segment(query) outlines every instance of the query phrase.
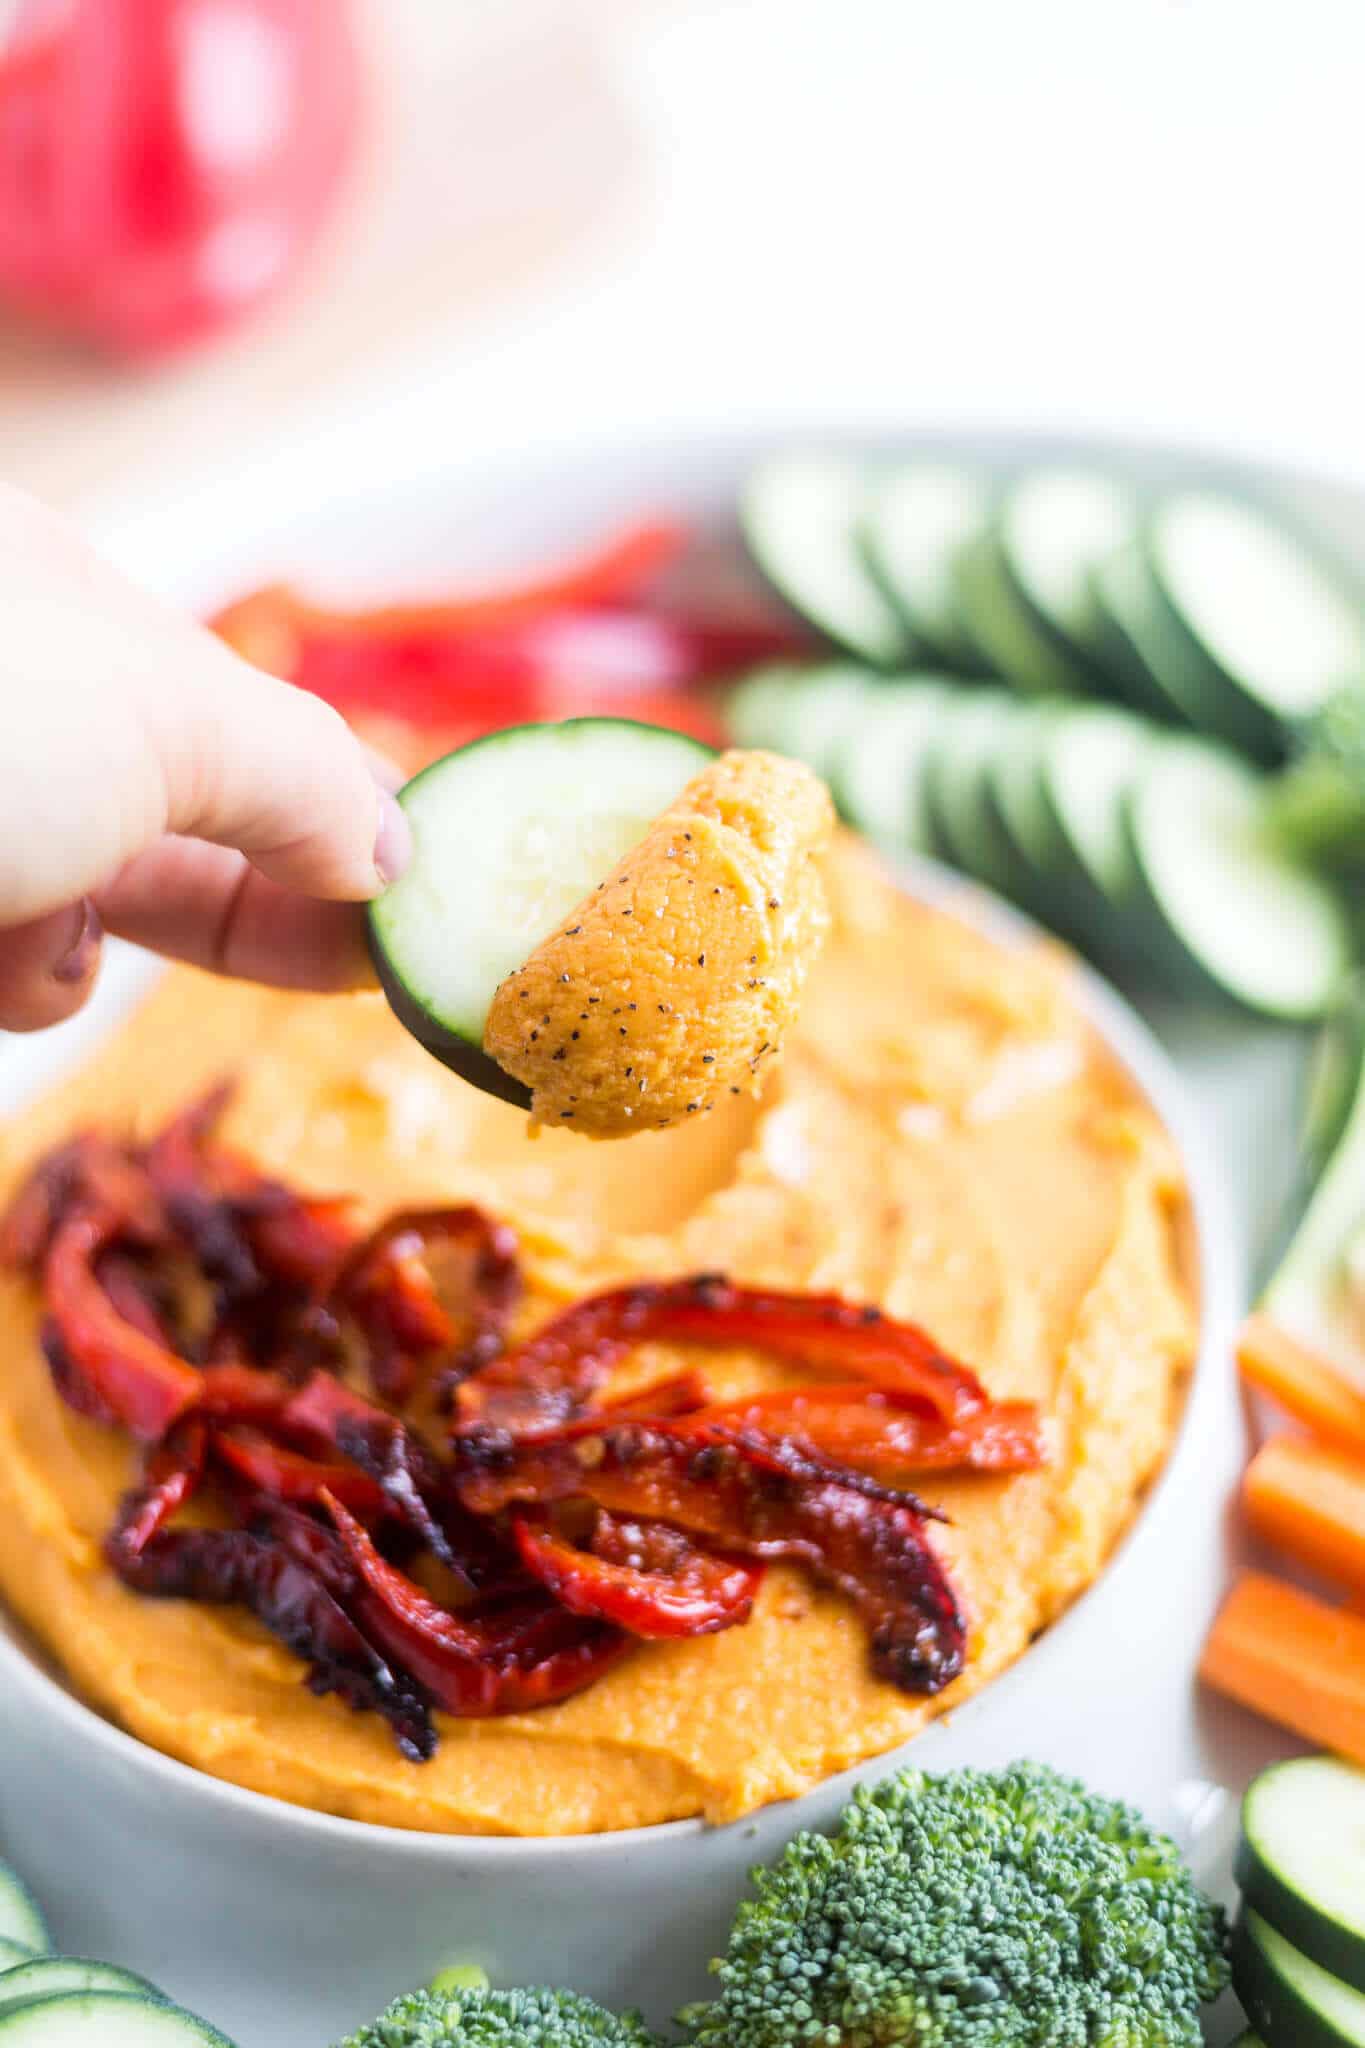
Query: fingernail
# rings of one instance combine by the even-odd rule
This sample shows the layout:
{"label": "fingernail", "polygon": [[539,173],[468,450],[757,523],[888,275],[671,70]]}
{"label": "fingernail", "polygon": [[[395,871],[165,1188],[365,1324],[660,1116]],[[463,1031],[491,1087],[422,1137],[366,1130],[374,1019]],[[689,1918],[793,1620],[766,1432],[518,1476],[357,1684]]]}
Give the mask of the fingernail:
{"label": "fingernail", "polygon": [[385,886],[397,879],[409,865],[413,849],[411,830],[402,808],[391,793],[383,790],[380,797],[380,822],[374,850],[374,864],[381,882]]}
{"label": "fingernail", "polygon": [[84,898],[73,910],[70,936],[67,944],[52,966],[51,973],[53,979],[62,984],[76,984],[87,978],[94,969],[103,936],[103,926],[90,898]]}

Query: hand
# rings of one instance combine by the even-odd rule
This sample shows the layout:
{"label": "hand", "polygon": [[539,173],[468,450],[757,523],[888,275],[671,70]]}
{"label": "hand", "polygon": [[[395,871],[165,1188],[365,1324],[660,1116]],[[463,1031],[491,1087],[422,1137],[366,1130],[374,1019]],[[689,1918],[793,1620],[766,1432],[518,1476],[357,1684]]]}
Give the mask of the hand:
{"label": "hand", "polygon": [[338,989],[370,981],[359,905],[400,872],[411,854],[406,820],[365,749],[333,709],[247,665],[207,632],[126,583],[42,506],[0,485],[0,1028],[30,1031],[79,1010],[94,984],[105,930],[218,972],[296,987]]}

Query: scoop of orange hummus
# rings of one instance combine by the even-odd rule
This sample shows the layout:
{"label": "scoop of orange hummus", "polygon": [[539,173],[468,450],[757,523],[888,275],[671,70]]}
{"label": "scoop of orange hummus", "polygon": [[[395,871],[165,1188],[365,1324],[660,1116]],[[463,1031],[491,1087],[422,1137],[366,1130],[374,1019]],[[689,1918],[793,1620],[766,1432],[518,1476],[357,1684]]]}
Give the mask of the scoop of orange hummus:
{"label": "scoop of orange hummus", "polygon": [[[1041,1402],[1055,1453],[1043,1471],[931,1479],[925,1489],[951,1519],[933,1528],[970,1615],[967,1672],[933,1700],[900,1692],[872,1672],[865,1624],[844,1599],[797,1569],[771,1568],[749,1624],[710,1637],[641,1644],[590,1689],[557,1705],[491,1722],[439,1718],[439,1753],[425,1766],[404,1761],[382,1722],[306,1690],[299,1660],[243,1611],[140,1599],[113,1576],[100,1548],[139,1459],[124,1437],[70,1411],[54,1391],[41,1347],[42,1302],[28,1280],[0,1272],[0,1592],[85,1696],[143,1739],[219,1777],[325,1811],[398,1826],[459,1832],[564,1835],[699,1815],[726,1822],[897,1745],[992,1681],[1099,1572],[1168,1449],[1195,1330],[1181,1171],[1163,1129],[1070,1000],[1064,968],[1031,945],[1003,950],[960,922],[909,900],[858,847],[837,839],[825,865],[833,925],[780,1063],[761,1088],[626,1145],[585,1145],[563,1129],[529,1144],[525,1114],[466,1085],[428,1058],[376,994],[321,1000],[174,972],[88,1066],[0,1128],[0,1203],[39,1153],[86,1124],[146,1133],[225,1072],[240,1080],[224,1138],[296,1186],[357,1194],[363,1219],[415,1204],[475,1201],[517,1229],[528,1288],[517,1337],[595,1288],[719,1268],[753,1285],[837,1292],[920,1322],[980,1373],[993,1397]],[[699,1369],[720,1397],[787,1381],[762,1353],[651,1344],[630,1359],[622,1389]]]}
{"label": "scoop of orange hummus", "polygon": [[695,778],[620,866],[496,991],[485,1029],[484,1048],[505,1071],[531,1088],[533,1119],[599,1138],[627,1136],[711,1112],[724,1094],[756,1093],[797,1013],[808,976],[828,933],[829,915],[821,862],[833,834],[834,814],[826,788],[802,764],[763,752],[729,752]]}

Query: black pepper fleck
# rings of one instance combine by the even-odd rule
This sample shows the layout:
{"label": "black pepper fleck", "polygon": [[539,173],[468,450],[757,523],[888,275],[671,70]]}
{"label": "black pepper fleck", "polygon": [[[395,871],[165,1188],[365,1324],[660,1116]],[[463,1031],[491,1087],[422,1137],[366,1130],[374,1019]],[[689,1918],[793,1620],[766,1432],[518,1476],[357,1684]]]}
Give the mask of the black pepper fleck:
{"label": "black pepper fleck", "polygon": [[702,1064],[714,1064],[716,1056],[709,1054],[702,1056]]}
{"label": "black pepper fleck", "polygon": [[699,967],[704,967],[706,963],[706,955],[703,951],[697,958],[697,963]]}
{"label": "black pepper fleck", "polygon": [[553,1059],[558,1062],[564,1060],[566,1056],[566,1048],[562,1046],[553,1053]]}
{"label": "black pepper fleck", "polygon": [[578,1029],[576,1027],[571,1033],[571,1041],[578,1041],[581,1035]]}

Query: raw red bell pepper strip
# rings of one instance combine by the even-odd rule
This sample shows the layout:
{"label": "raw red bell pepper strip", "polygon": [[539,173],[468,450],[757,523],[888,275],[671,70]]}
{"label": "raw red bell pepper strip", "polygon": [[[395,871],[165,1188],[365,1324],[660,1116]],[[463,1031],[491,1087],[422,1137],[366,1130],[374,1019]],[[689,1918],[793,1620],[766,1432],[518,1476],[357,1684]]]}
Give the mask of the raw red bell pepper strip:
{"label": "raw red bell pepper strip", "polygon": [[896,1391],[860,1386],[827,1385],[776,1390],[706,1407],[688,1415],[689,1424],[700,1429],[712,1424],[726,1431],[751,1431],[785,1439],[831,1463],[849,1466],[893,1486],[911,1474],[935,1470],[1010,1472],[1036,1468],[1046,1462],[1047,1450],[1040,1413],[1032,1402],[993,1403],[951,1422],[925,1416],[917,1405],[907,1407]]}
{"label": "raw red bell pepper strip", "polygon": [[281,1446],[259,1431],[239,1424],[216,1428],[212,1438],[213,1453],[247,1484],[272,1498],[291,1504],[318,1501],[326,1491],[359,1515],[378,1515],[386,1505],[384,1492],[374,1480],[352,1465],[320,1461]]}
{"label": "raw red bell pepper strip", "polygon": [[585,702],[618,708],[622,716],[655,693],[675,693],[733,676],[765,662],[792,657],[792,636],[772,627],[695,620],[642,608],[575,606],[493,628],[463,629],[440,636],[399,635],[388,639],[301,635],[294,642],[289,680],[348,713],[379,712],[426,728],[447,720],[550,719],[582,710]]}
{"label": "raw red bell pepper strip", "polygon": [[593,1682],[627,1647],[627,1639],[620,1632],[548,1609],[543,1624],[530,1631],[509,1632],[508,1624],[470,1622],[439,1606],[408,1577],[384,1559],[365,1530],[334,1497],[324,1499],[349,1557],[372,1596],[358,1607],[363,1626],[404,1666],[446,1712],[468,1718],[522,1712],[564,1698]]}
{"label": "raw red bell pepper strip", "polygon": [[922,1402],[927,1413],[951,1423],[986,1405],[985,1389],[970,1371],[950,1358],[920,1329],[834,1296],[784,1294],[738,1286],[719,1275],[703,1275],[666,1283],[639,1283],[592,1297],[563,1312],[524,1343],[467,1380],[457,1395],[458,1425],[479,1424],[521,1434],[561,1423],[584,1405],[633,1347],[652,1340],[749,1347],[769,1355],[870,1381]]}
{"label": "raw red bell pepper strip", "polygon": [[[666,1523],[743,1556],[794,1559],[850,1598],[872,1625],[874,1668],[905,1691],[935,1693],[959,1674],[965,1660],[966,1622],[946,1573],[926,1534],[926,1510],[915,1498],[820,1471],[791,1472],[749,1442],[709,1440],[686,1420],[665,1425],[632,1424],[557,1443],[489,1446],[489,1468],[467,1465],[460,1482],[465,1501],[478,1512],[494,1513],[516,1501],[541,1505],[580,1497],[613,1515]],[[482,1455],[472,1439],[460,1449],[468,1460]]]}
{"label": "raw red bell pepper strip", "polygon": [[121,1218],[77,1211],[58,1226],[45,1262],[44,1287],[52,1318],[68,1359],[110,1415],[135,1435],[154,1442],[201,1401],[200,1375],[174,1353],[120,1316],[97,1278],[95,1268],[100,1255],[123,1233]]}
{"label": "raw red bell pepper strip", "polygon": [[527,1569],[571,1612],[613,1624],[642,1639],[666,1639],[714,1633],[749,1620],[762,1575],[761,1565],[698,1549],[681,1534],[662,1525],[622,1520],[600,1513],[590,1549],[582,1549],[557,1534],[548,1520],[522,1514],[512,1519],[519,1553]]}
{"label": "raw red bell pepper strip", "polygon": [[549,572],[485,592],[424,603],[412,602],[346,612],[311,603],[286,585],[265,587],[226,607],[211,621],[212,629],[248,661],[293,682],[299,680],[299,666],[308,645],[335,646],[353,643],[430,650],[462,635],[516,625],[565,608],[597,606],[633,597],[688,544],[688,529],[673,520],[645,519],[623,529],[594,551]]}

